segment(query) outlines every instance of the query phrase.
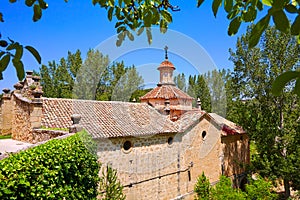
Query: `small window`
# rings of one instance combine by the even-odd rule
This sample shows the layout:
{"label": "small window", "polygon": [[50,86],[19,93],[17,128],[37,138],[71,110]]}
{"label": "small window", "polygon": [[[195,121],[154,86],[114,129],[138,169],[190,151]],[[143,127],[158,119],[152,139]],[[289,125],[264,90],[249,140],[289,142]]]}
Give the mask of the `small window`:
{"label": "small window", "polygon": [[132,147],[132,143],[129,141],[125,141],[123,144],[123,148],[125,151],[129,151]]}
{"label": "small window", "polygon": [[172,145],[173,143],[173,137],[169,137],[167,142],[168,142],[169,145]]}
{"label": "small window", "polygon": [[243,140],[243,136],[240,136],[240,140]]}
{"label": "small window", "polygon": [[206,131],[203,131],[202,134],[202,139],[205,139],[206,135],[207,135]]}

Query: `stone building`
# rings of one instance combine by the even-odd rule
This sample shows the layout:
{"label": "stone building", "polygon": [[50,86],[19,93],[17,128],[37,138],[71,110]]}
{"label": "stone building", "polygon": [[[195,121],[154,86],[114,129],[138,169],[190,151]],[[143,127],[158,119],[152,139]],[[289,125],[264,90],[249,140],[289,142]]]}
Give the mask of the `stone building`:
{"label": "stone building", "polygon": [[242,128],[214,113],[208,113],[202,110],[199,101],[197,109],[191,106],[194,99],[176,87],[172,77],[175,67],[168,59],[167,54],[165,59],[158,68],[160,75],[160,81],[156,87],[141,98],[141,103],[116,102],[47,98],[41,97],[42,89],[38,82],[39,78],[32,76],[31,72],[27,73],[25,81],[15,84],[15,91],[4,90],[0,110],[1,134],[11,134],[14,139],[35,143],[55,137],[65,133],[61,131],[50,131],[42,128],[67,128],[72,127],[72,115],[77,114],[81,119],[78,124],[87,130],[98,144],[98,158],[104,165],[108,164],[117,170],[119,179],[124,186],[124,191],[128,199],[194,199],[193,189],[198,177],[203,171],[209,179],[211,184],[215,184],[219,179],[220,175],[231,177],[235,186],[239,186],[244,175],[245,171],[244,165],[249,163],[249,138]]}

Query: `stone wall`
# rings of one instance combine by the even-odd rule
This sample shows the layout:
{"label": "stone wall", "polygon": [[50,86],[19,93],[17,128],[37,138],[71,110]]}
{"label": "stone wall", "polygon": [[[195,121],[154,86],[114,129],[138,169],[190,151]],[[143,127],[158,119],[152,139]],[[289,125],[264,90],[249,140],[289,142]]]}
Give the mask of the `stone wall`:
{"label": "stone wall", "polygon": [[[105,139],[98,139],[98,154],[99,160],[104,166],[108,164],[118,171],[118,177],[123,185],[125,186],[124,191],[128,199],[171,199],[185,196],[185,199],[194,199],[193,189],[198,177],[204,171],[211,183],[218,181],[221,174],[221,161],[220,157],[222,148],[221,147],[220,130],[205,119],[204,119],[194,127],[184,133],[171,134],[167,135],[157,135],[150,137],[133,137]],[[132,146],[128,151],[124,150],[123,145],[125,141],[130,141]],[[207,131],[205,137],[202,136],[203,131]]]}
{"label": "stone wall", "polygon": [[12,131],[13,112],[13,103],[11,100],[11,94],[10,94],[6,93],[8,94],[3,94],[3,96],[0,102],[0,135],[10,135]]}
{"label": "stone wall", "polygon": [[[223,172],[224,174],[225,175],[229,177],[238,178],[237,176],[245,172],[245,164],[249,164],[250,162],[250,154],[249,137],[245,134],[241,134],[243,135],[232,135],[224,137],[222,137],[222,146],[224,154]],[[235,185],[238,186],[240,185]]]}

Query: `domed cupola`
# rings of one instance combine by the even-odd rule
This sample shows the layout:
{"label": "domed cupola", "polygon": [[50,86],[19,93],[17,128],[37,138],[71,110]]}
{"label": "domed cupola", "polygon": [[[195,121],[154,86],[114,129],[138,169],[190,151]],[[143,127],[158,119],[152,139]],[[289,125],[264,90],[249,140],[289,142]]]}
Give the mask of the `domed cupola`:
{"label": "domed cupola", "polygon": [[160,71],[160,80],[158,84],[158,86],[161,85],[175,85],[174,81],[173,80],[173,71],[175,70],[175,66],[169,61],[168,60],[168,48],[167,46],[163,49],[165,49],[165,60],[161,63],[157,69]]}

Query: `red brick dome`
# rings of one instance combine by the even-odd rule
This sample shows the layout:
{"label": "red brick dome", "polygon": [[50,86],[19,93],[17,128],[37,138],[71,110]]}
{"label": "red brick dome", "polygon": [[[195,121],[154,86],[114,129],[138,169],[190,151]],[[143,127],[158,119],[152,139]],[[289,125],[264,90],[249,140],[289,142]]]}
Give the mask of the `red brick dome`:
{"label": "red brick dome", "polygon": [[158,69],[162,68],[169,67],[173,69],[175,69],[175,67],[172,62],[171,62],[166,59],[167,60],[165,60],[159,65]]}

